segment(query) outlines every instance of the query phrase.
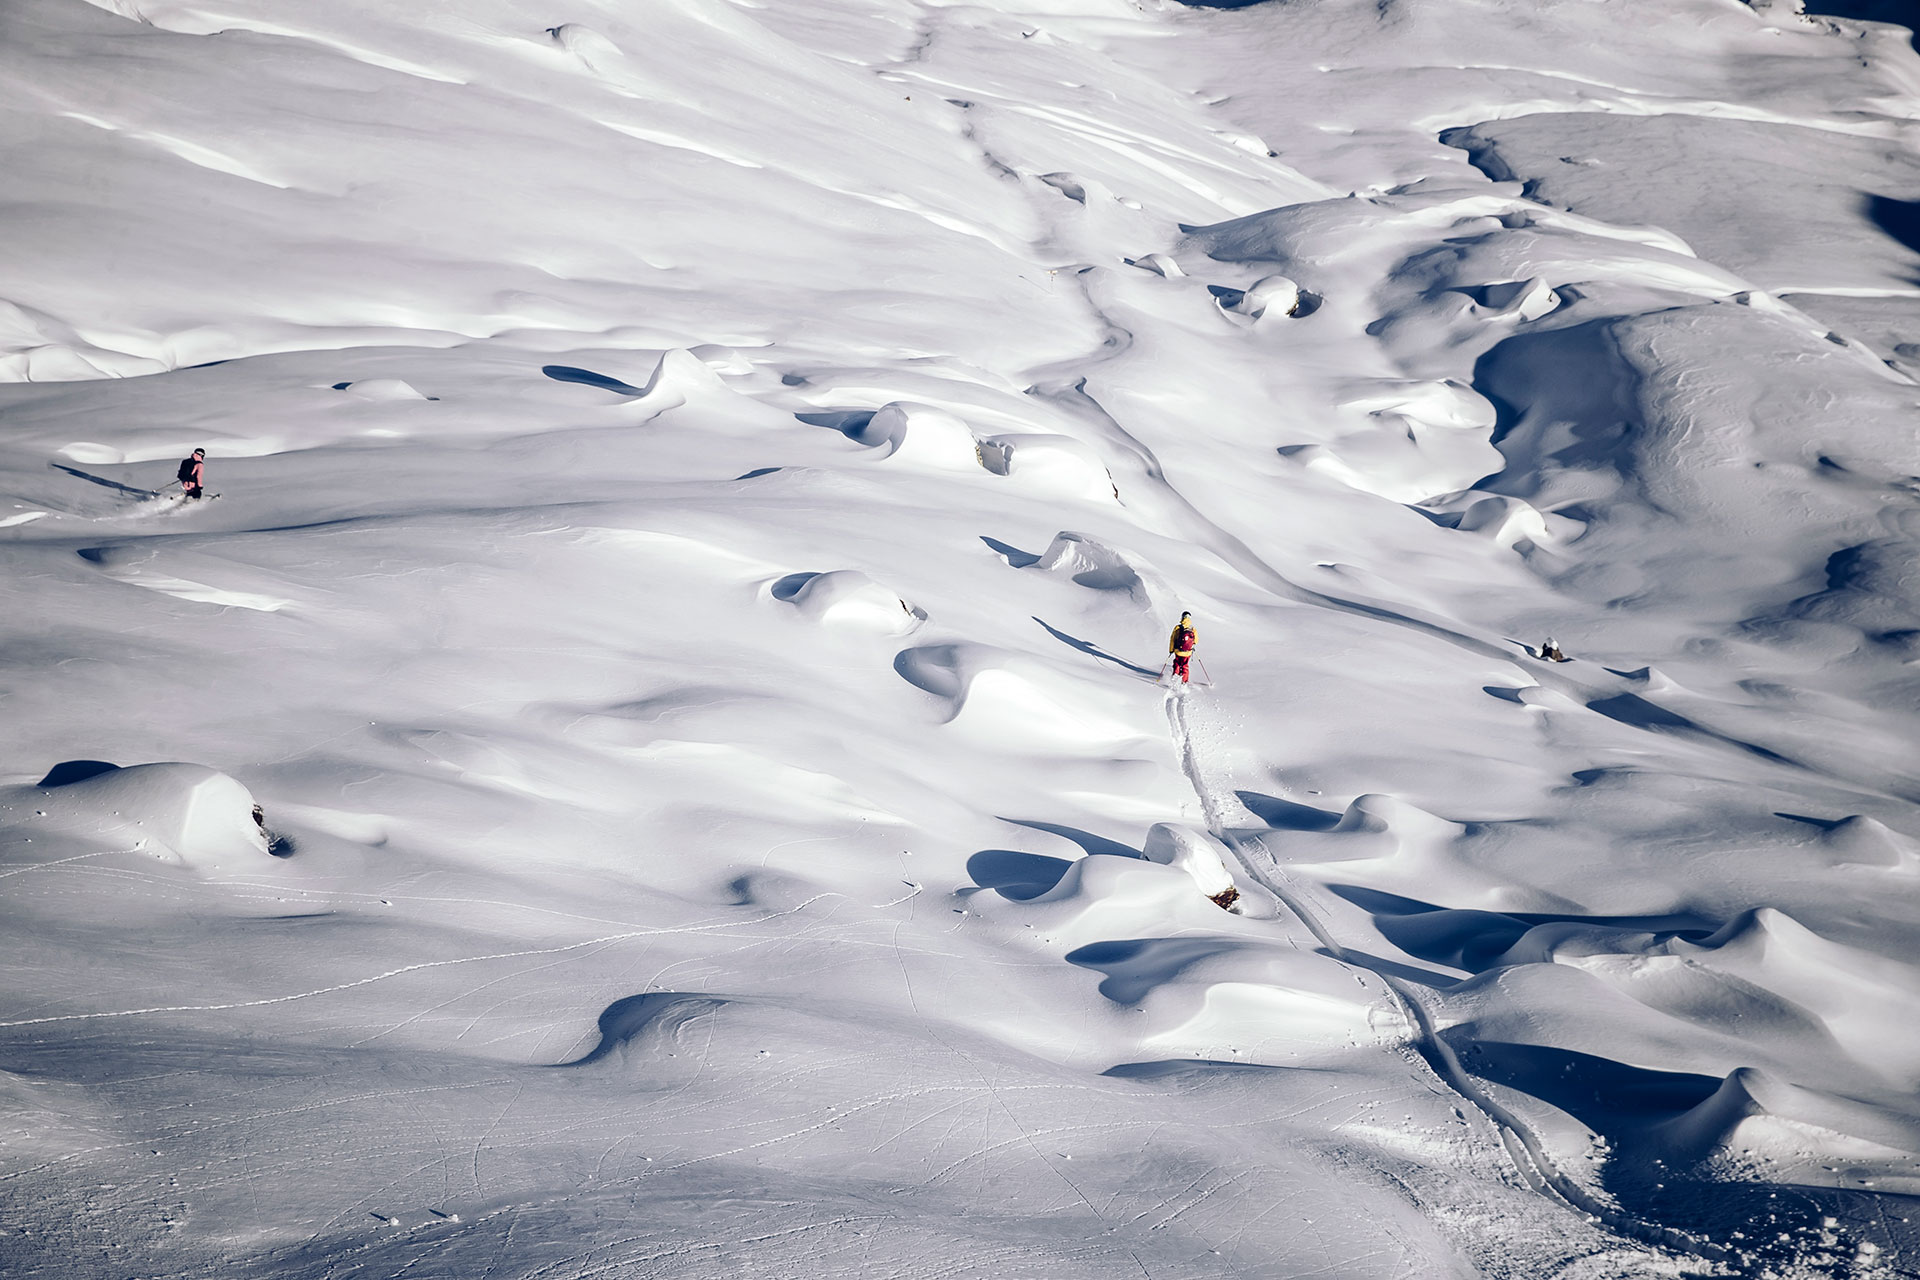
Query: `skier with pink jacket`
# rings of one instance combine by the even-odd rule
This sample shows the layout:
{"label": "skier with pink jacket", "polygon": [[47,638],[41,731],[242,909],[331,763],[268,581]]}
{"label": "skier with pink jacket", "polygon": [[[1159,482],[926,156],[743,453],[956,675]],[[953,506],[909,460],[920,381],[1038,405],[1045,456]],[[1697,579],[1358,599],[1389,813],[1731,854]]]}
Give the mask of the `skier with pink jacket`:
{"label": "skier with pink jacket", "polygon": [[1169,642],[1169,652],[1172,656],[1172,672],[1184,683],[1190,681],[1189,666],[1197,640],[1197,633],[1191,621],[1191,613],[1183,611],[1178,622],[1172,631]]}

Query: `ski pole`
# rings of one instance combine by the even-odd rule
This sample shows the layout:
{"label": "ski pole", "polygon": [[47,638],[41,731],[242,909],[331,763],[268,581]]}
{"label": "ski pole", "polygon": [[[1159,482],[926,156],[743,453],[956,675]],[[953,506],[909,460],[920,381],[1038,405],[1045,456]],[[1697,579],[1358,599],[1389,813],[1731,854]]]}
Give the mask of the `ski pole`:
{"label": "ski pole", "polygon": [[1195,662],[1199,663],[1201,672],[1206,684],[1210,687],[1213,683],[1209,673],[1205,667],[1204,662],[1198,658],[1196,653],[1193,659]]}

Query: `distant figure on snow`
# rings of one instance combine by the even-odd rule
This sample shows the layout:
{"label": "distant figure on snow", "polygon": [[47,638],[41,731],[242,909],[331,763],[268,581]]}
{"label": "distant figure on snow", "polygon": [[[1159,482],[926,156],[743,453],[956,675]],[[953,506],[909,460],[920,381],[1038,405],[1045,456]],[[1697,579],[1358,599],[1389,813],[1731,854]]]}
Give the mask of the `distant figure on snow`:
{"label": "distant figure on snow", "polygon": [[205,495],[202,477],[205,454],[204,448],[196,448],[188,458],[182,460],[178,468],[177,479],[182,486],[186,497],[190,499],[200,499]]}
{"label": "distant figure on snow", "polygon": [[1172,671],[1183,683],[1189,681],[1189,665],[1197,640],[1197,635],[1189,612],[1183,611],[1178,622],[1171,632],[1169,643],[1169,651],[1172,656]]}

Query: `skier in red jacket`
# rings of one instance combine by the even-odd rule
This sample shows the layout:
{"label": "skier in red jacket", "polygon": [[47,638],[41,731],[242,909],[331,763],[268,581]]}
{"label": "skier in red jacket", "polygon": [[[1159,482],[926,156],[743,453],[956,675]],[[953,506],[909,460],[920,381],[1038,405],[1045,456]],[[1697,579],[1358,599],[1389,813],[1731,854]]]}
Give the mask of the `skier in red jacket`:
{"label": "skier in red jacket", "polygon": [[1171,632],[1169,643],[1169,651],[1172,656],[1172,672],[1184,683],[1190,680],[1189,665],[1197,640],[1197,633],[1191,621],[1191,613],[1183,611],[1179,621]]}
{"label": "skier in red jacket", "polygon": [[189,457],[181,461],[177,474],[178,481],[182,486],[186,497],[190,499],[201,499],[204,495],[202,474],[206,450],[197,447]]}

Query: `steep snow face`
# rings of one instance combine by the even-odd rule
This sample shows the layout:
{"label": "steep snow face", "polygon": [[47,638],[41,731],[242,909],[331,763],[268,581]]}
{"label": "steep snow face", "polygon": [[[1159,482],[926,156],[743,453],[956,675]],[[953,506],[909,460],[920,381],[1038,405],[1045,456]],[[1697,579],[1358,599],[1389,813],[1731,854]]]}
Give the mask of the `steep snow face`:
{"label": "steep snow face", "polygon": [[[19,0],[0,9],[0,545],[7,756],[0,766],[0,1165],[8,1274],[78,1276],[1900,1275],[1920,1258],[1899,1194],[1920,1193],[1920,820],[1911,665],[1920,651],[1913,277],[1920,62],[1898,28],[1704,0],[1661,5],[1345,1],[1207,9],[1125,0],[977,4],[590,0],[547,15],[501,0],[445,8],[224,0]],[[1181,609],[1200,627],[1193,686],[1157,679]],[[215,499],[189,502],[166,482],[196,445]]]}

